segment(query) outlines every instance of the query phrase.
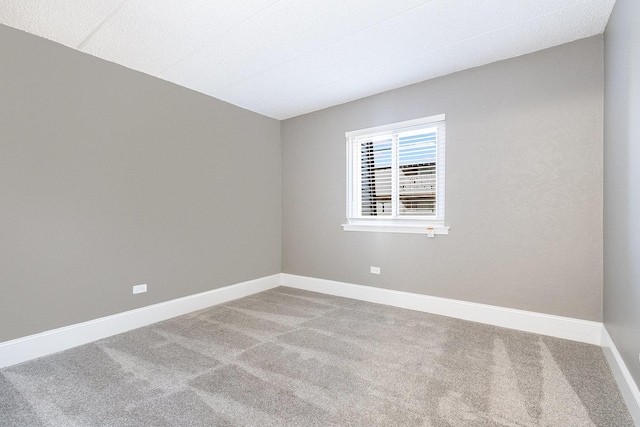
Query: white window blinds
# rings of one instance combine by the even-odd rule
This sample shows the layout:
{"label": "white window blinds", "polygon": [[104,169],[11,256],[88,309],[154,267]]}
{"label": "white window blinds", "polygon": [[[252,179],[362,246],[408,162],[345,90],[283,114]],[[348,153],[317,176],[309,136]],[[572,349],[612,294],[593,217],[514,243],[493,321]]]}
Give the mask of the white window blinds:
{"label": "white window blinds", "polygon": [[348,157],[348,219],[376,220],[411,219],[444,222],[444,158],[445,126],[444,115],[434,117],[409,121],[387,126],[356,131],[347,133]]}

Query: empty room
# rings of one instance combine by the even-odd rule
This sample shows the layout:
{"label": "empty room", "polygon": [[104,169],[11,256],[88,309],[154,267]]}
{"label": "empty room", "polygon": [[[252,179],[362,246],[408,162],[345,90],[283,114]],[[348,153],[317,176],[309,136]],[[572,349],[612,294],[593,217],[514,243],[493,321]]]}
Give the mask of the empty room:
{"label": "empty room", "polygon": [[100,1],[0,0],[0,426],[640,426],[640,3],[633,0],[398,0]]}

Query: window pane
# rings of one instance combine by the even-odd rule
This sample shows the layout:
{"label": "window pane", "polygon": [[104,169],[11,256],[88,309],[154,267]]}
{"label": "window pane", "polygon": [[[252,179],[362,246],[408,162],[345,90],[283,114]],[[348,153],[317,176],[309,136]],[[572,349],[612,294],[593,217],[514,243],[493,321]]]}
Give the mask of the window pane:
{"label": "window pane", "polygon": [[390,216],[392,213],[392,203],[391,199],[392,191],[392,147],[393,141],[392,137],[387,135],[361,143],[361,199],[362,216]]}
{"label": "window pane", "polygon": [[437,135],[435,127],[415,132],[400,133],[398,141],[398,153],[399,173],[398,182],[399,204],[398,215],[403,216],[417,215],[422,216],[436,216],[436,156],[437,152],[436,147]]}

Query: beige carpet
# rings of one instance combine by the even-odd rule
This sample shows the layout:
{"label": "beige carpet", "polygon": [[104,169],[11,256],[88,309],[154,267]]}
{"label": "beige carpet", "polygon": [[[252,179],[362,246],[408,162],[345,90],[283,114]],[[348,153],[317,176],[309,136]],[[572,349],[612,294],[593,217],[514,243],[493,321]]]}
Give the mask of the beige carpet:
{"label": "beige carpet", "polygon": [[282,287],[22,364],[0,370],[0,426],[433,426],[633,426],[602,351],[599,347],[406,310]]}

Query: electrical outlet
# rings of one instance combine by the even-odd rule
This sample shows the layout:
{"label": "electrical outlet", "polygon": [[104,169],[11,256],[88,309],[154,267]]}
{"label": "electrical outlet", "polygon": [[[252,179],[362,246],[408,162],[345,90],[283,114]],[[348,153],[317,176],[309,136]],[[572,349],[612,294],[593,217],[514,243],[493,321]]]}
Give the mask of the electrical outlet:
{"label": "electrical outlet", "polygon": [[143,293],[147,292],[147,284],[139,284],[141,285],[137,285],[133,286],[133,294],[136,294]]}
{"label": "electrical outlet", "polygon": [[380,267],[375,267],[371,266],[370,271],[373,274],[381,274],[381,270]]}

